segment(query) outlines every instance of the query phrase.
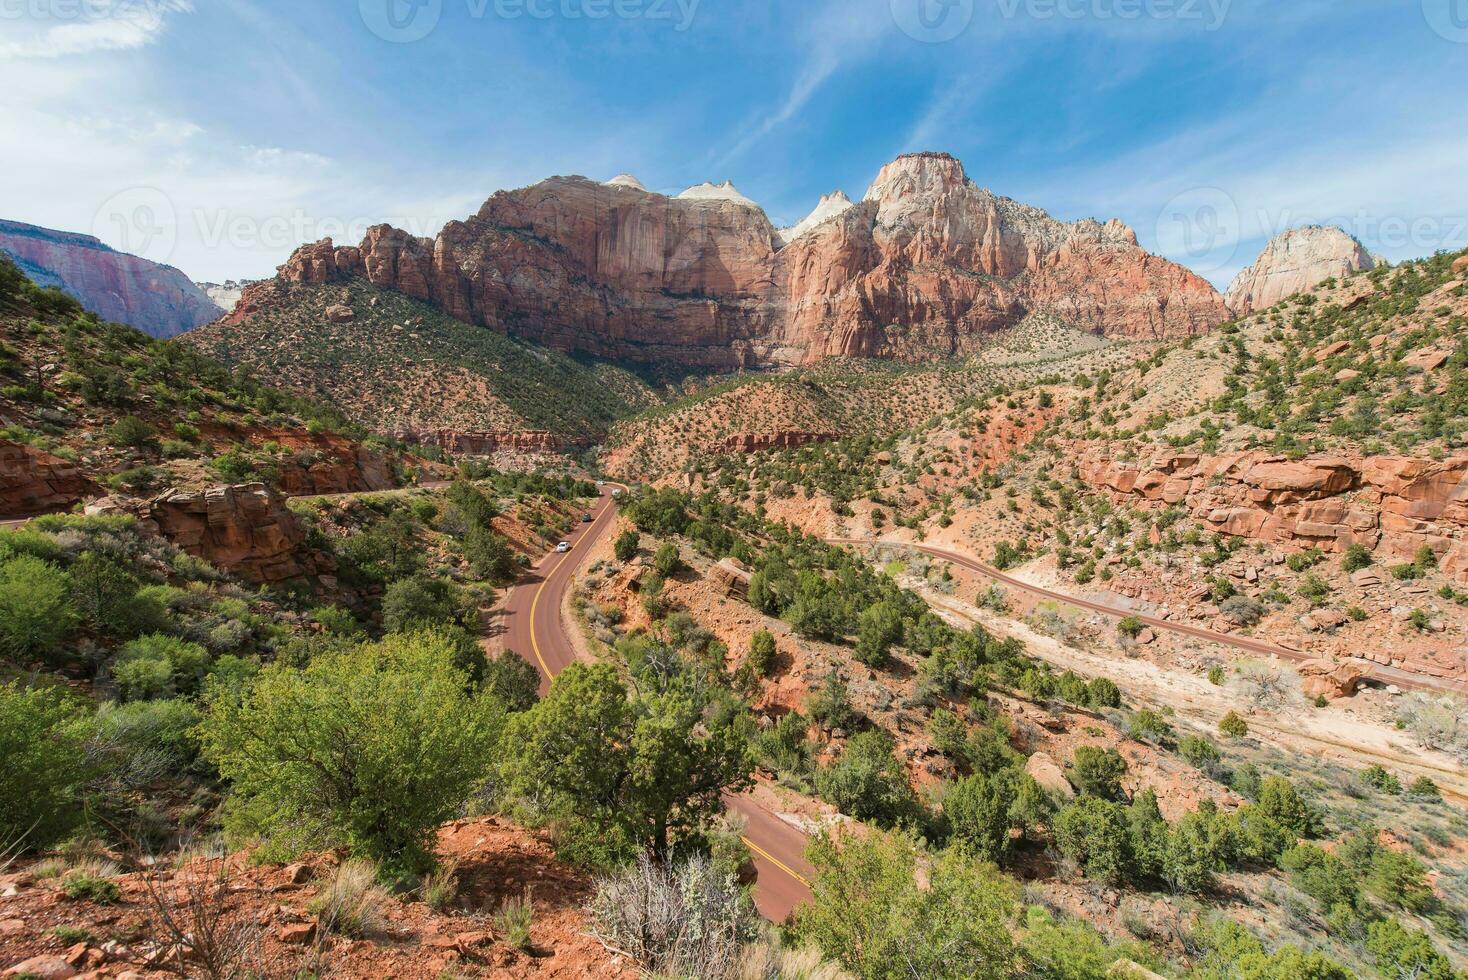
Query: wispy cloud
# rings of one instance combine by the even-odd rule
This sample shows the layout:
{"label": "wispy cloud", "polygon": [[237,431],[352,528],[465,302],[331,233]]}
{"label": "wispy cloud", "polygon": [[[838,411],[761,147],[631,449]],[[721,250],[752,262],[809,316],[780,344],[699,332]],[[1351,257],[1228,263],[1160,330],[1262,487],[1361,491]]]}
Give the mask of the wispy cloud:
{"label": "wispy cloud", "polygon": [[101,51],[129,50],[151,45],[165,31],[167,15],[193,12],[192,0],[92,0],[92,2],[34,7],[41,15],[31,22],[36,28],[29,37],[0,43],[0,59],[54,59]]}

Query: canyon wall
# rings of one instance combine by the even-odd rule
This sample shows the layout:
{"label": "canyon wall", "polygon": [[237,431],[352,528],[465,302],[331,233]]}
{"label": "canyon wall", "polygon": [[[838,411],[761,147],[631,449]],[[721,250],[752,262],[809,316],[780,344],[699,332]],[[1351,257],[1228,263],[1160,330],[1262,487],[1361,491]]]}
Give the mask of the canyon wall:
{"label": "canyon wall", "polygon": [[224,311],[180,270],[111,249],[96,238],[0,220],[0,250],[13,256],[22,270],[39,285],[60,288],[102,319],[127,324],[158,338],[172,337],[218,318]]}
{"label": "canyon wall", "polygon": [[0,520],[18,519],[69,509],[97,491],[96,485],[84,476],[75,465],[66,460],[26,445],[0,440]]}
{"label": "canyon wall", "polygon": [[944,154],[914,154],[885,166],[860,204],[835,210],[787,242],[758,207],[737,195],[669,198],[626,180],[602,184],[579,177],[555,177],[528,188],[495,194],[471,219],[449,223],[434,239],[418,238],[386,225],[372,228],[359,246],[339,247],[329,240],[301,247],[271,281],[249,287],[231,319],[241,322],[266,305],[290,302],[290,283],[333,283],[356,277],[434,304],[459,319],[558,349],[617,361],[662,362],[719,370],[792,365],[845,356],[933,360],[976,351],[988,335],[1045,311],[1088,331],[1125,338],[1180,337],[1205,331],[1230,317],[1221,295],[1196,274],[1140,249],[1135,234],[1118,222],[1065,222],[976,186],[955,159]]}

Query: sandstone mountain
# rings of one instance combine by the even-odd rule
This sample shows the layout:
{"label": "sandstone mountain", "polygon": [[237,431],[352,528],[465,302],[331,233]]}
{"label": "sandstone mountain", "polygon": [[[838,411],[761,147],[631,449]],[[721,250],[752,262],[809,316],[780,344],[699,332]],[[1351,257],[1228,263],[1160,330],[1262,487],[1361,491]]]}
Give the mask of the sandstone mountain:
{"label": "sandstone mountain", "polygon": [[1271,240],[1253,265],[1240,272],[1229,288],[1226,301],[1236,314],[1243,316],[1274,306],[1286,298],[1306,291],[1329,279],[1375,268],[1378,263],[1358,240],[1337,227],[1309,226],[1284,232]]}
{"label": "sandstone mountain", "polygon": [[[278,280],[318,285],[360,279],[433,304],[455,318],[556,349],[619,361],[668,364],[719,371],[761,366],[791,366],[844,355],[926,362],[974,352],[989,338],[1039,312],[1105,336],[1152,339],[1196,335],[1230,318],[1222,297],[1196,274],[1139,248],[1135,234],[1119,222],[1065,222],[976,186],[951,155],[905,155],[882,169],[861,203],[843,209],[836,198],[822,202],[826,218],[787,242],[760,209],[729,185],[704,185],[673,198],[647,191],[630,175],[603,184],[579,177],[555,177],[531,187],[494,195],[475,217],[450,223],[431,241],[385,225],[372,228],[359,246],[337,247],[329,240],[302,247],[282,268]],[[242,324],[284,295],[270,283],[248,289],[232,320]]]}
{"label": "sandstone mountain", "polygon": [[11,255],[19,266],[37,285],[58,287],[105,320],[127,324],[158,338],[172,337],[219,317],[223,311],[205,292],[178,269],[114,250],[92,236],[51,230],[22,223],[0,220],[0,250]]}

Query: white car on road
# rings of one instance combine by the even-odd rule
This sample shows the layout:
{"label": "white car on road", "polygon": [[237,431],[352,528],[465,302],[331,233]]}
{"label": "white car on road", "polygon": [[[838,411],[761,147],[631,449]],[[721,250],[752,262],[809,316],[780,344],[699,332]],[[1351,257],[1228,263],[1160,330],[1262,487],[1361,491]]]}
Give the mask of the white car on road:
{"label": "white car on road", "polygon": [[557,545],[556,550],[557,553],[568,553],[571,549],[571,544],[566,541],[562,541]]}

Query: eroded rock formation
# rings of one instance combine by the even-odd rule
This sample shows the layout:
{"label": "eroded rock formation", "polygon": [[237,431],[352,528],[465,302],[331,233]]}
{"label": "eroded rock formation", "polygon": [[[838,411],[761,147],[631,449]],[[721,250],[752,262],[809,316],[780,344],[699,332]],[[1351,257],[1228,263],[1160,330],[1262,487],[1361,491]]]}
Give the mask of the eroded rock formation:
{"label": "eroded rock formation", "polygon": [[86,478],[76,466],[66,460],[26,445],[0,440],[0,519],[18,519],[68,509],[96,492],[97,486]]}
{"label": "eroded rock formation", "polygon": [[328,560],[306,548],[304,528],[285,506],[283,499],[262,484],[212,487],[204,490],[169,490],[146,503],[139,516],[156,525],[160,533],[186,552],[253,581],[271,583],[332,570]]}
{"label": "eroded rock formation", "polygon": [[615,360],[674,363],[725,370],[761,365],[791,365],[840,356],[877,356],[925,360],[972,352],[988,334],[1014,325],[1032,312],[1050,312],[1086,330],[1121,337],[1175,337],[1201,332],[1229,318],[1223,298],[1199,276],[1139,248],[1135,235],[1118,221],[1065,223],[976,186],[957,161],[943,153],[904,156],[883,169],[860,204],[827,201],[829,217],[786,244],[762,210],[724,193],[667,198],[626,179],[605,184],[578,177],[556,177],[531,187],[494,195],[473,218],[448,224],[435,239],[418,238],[385,225],[372,228],[361,245],[338,248],[329,240],[300,248],[273,281],[249,288],[233,316],[241,320],[265,305],[290,301],[284,282],[329,283],[357,277],[432,303],[459,319],[557,348]]}
{"label": "eroded rock formation", "polygon": [[538,452],[556,452],[566,447],[566,440],[551,432],[541,430],[505,432],[457,432],[449,430],[436,430],[427,432],[408,431],[397,433],[397,437],[407,442],[423,446],[434,446],[455,455],[474,456],[487,456],[502,451],[533,453]]}
{"label": "eroded rock formation", "polygon": [[1376,262],[1359,241],[1338,227],[1309,226],[1284,232],[1270,241],[1254,264],[1240,272],[1231,285],[1227,295],[1228,306],[1240,317],[1269,308],[1289,297],[1313,288],[1328,279],[1375,268]]}
{"label": "eroded rock formation", "polygon": [[716,451],[727,453],[751,453],[777,449],[789,449],[817,443],[836,441],[840,438],[840,434],[794,431],[784,431],[767,433],[740,433],[728,436],[716,447]]}
{"label": "eroded rock formation", "polygon": [[91,236],[57,231],[9,221],[0,221],[0,249],[11,254],[29,277],[40,285],[59,287],[103,319],[128,324],[156,337],[171,337],[218,318],[224,311],[200,288],[178,269],[114,250]]}
{"label": "eroded rock formation", "polygon": [[1204,456],[1161,449],[1135,460],[1116,460],[1106,445],[1077,446],[1079,476],[1086,483],[1118,498],[1182,506],[1201,524],[1217,533],[1337,552],[1355,543],[1394,559],[1412,560],[1424,544],[1433,549],[1445,574],[1468,582],[1468,455],[1438,460],[1383,456],[1350,459],[1331,455],[1312,455],[1296,461],[1260,452]]}

